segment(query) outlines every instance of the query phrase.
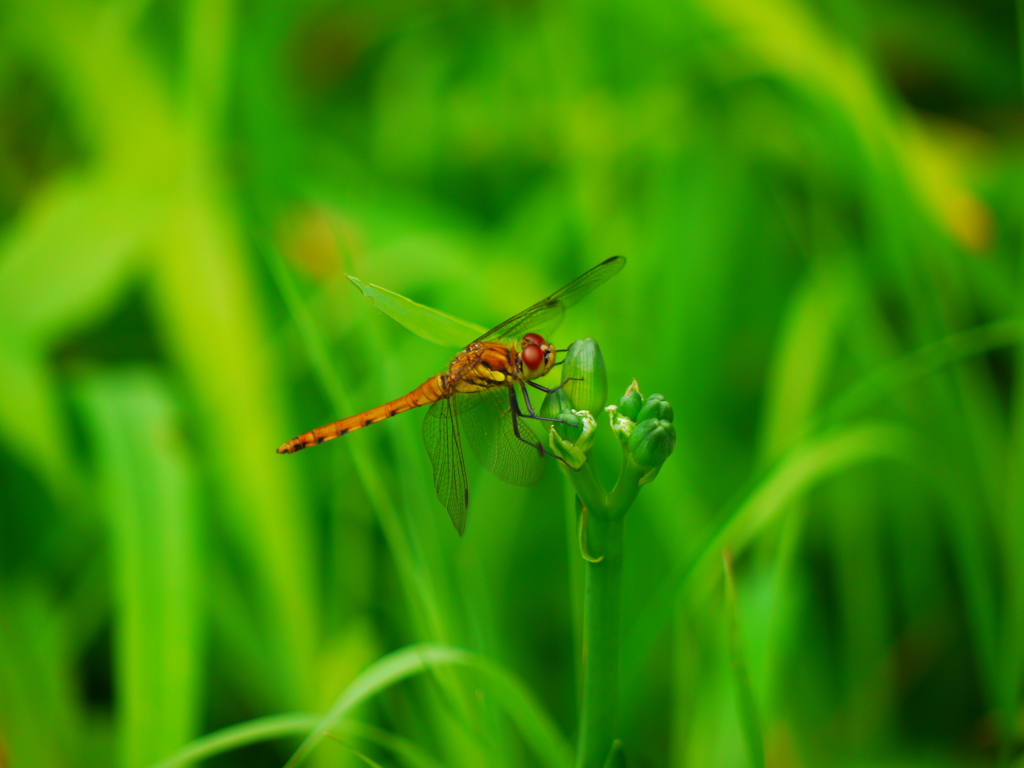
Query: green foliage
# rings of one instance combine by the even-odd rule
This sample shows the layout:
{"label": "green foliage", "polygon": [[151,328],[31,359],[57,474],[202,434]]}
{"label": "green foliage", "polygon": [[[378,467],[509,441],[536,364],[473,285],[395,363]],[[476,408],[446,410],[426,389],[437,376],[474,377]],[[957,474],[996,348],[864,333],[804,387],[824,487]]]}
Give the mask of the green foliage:
{"label": "green foliage", "polygon": [[[416,410],[291,457],[273,453],[288,436],[401,396],[444,367],[449,353],[400,328],[350,286],[346,273],[489,328],[614,253],[627,255],[630,267],[570,311],[552,342],[597,339],[614,389],[633,377],[670,398],[676,451],[633,504],[624,541],[619,747],[609,763],[672,766],[831,765],[1011,765],[1020,737],[1024,628],[1024,388],[1019,286],[1022,208],[1018,23],[1012,4],[750,0],[373,4],[4,0],[0,5],[0,572],[0,765],[137,767],[219,753],[219,765],[283,765],[306,738],[323,739],[324,712],[349,749],[321,742],[311,764],[508,767],[569,764],[578,722],[580,577],[579,532],[562,473],[550,468],[534,489],[506,485],[470,462],[471,524],[460,541],[435,499]],[[586,471],[610,480],[618,458],[614,439],[598,433]],[[722,601],[722,550],[732,553],[736,599]],[[638,399],[627,396],[620,412],[637,418]]]}

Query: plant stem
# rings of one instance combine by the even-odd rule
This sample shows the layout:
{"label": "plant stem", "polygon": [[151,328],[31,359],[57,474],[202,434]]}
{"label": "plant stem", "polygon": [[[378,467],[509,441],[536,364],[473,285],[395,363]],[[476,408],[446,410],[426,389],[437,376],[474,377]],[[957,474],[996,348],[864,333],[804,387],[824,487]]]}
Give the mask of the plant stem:
{"label": "plant stem", "polygon": [[648,471],[631,460],[625,446],[623,446],[622,463],[618,480],[612,491],[608,494],[606,502],[609,516],[613,518],[620,518],[626,514],[639,492],[641,479]]}
{"label": "plant stem", "polygon": [[610,516],[591,513],[588,519],[588,540],[591,551],[604,557],[598,562],[587,562],[584,625],[583,689],[577,762],[578,768],[602,768],[616,736],[617,718],[620,631],[620,603],[624,521],[622,515]]}
{"label": "plant stem", "polygon": [[576,471],[566,469],[566,473],[584,507],[580,544],[586,564],[583,641],[583,683],[577,763],[577,768],[604,768],[616,738],[619,678],[621,581],[624,541],[624,517],[639,491],[641,481],[651,471],[637,465],[623,444],[622,466],[615,488],[607,495],[591,460],[587,461]]}
{"label": "plant stem", "polygon": [[597,474],[592,461],[587,460],[578,471],[566,470],[567,475],[581,501],[588,511],[591,518],[608,516],[605,490]]}

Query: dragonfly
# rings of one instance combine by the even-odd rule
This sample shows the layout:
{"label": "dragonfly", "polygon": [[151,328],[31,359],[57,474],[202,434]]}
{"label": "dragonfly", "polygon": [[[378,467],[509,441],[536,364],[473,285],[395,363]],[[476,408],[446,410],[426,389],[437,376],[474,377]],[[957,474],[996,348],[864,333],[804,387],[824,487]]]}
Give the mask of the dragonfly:
{"label": "dragonfly", "polygon": [[[543,470],[543,457],[549,453],[522,420],[556,422],[560,420],[539,416],[530,400],[528,387],[547,393],[556,391],[535,382],[555,367],[559,351],[546,338],[561,324],[565,311],[623,269],[626,258],[617,255],[600,263],[549,296],[490,329],[455,355],[447,368],[403,396],[379,406],[303,433],[281,445],[276,452],[289,454],[319,444],[421,406],[430,405],[423,423],[423,439],[431,462],[436,493],[460,536],[464,534],[469,506],[468,478],[462,447],[463,436],[481,463],[503,481],[520,486],[534,485]],[[517,389],[522,393],[522,405],[517,396]]]}

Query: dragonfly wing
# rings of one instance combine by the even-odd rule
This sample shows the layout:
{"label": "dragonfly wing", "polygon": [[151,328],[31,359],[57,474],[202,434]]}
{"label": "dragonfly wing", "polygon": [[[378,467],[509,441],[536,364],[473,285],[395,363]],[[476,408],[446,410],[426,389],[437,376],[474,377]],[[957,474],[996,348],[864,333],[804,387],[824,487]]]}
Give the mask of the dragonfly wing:
{"label": "dragonfly wing", "polygon": [[488,391],[457,395],[457,401],[462,432],[474,453],[483,465],[500,479],[511,484],[526,486],[536,483],[543,469],[543,461],[536,435],[527,425],[525,419],[519,419],[519,433],[530,445],[515,436],[510,400],[510,394],[515,391],[503,386]]}
{"label": "dragonfly wing", "polygon": [[527,332],[538,332],[545,336],[556,328],[561,321],[566,309],[578,303],[581,299],[620,271],[625,266],[625,257],[617,256],[606,260],[584,273],[552,295],[510,318],[481,336],[477,341],[504,339],[517,339]]}
{"label": "dragonfly wing", "polygon": [[556,330],[564,317],[565,307],[557,301],[549,297],[514,316],[478,339],[478,341],[514,339],[518,339],[528,332],[536,332],[546,338]]}
{"label": "dragonfly wing", "polygon": [[433,467],[434,483],[438,500],[445,506],[459,535],[464,534],[468,507],[468,483],[460,437],[459,412],[453,399],[442,399],[434,402],[429,409],[423,423],[424,442]]}

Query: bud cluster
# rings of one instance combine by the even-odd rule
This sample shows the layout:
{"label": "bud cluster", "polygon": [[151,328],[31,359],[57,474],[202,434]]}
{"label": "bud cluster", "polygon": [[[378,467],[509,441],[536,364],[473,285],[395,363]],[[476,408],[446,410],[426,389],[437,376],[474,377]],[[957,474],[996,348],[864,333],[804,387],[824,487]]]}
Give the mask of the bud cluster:
{"label": "bud cluster", "polygon": [[676,434],[673,422],[674,413],[670,403],[660,394],[653,394],[644,399],[635,378],[617,404],[607,406],[612,430],[621,443],[625,446],[632,461],[641,468],[649,471],[642,477],[640,484],[646,484],[653,480],[661,466],[675,448]]}
{"label": "bud cluster", "polygon": [[563,364],[561,386],[546,397],[541,408],[541,415],[561,420],[550,427],[549,436],[551,450],[573,469],[580,469],[592,447],[596,424],[592,414],[604,408],[609,414],[612,431],[623,446],[641,486],[653,480],[661,466],[675,448],[676,436],[671,405],[660,393],[644,398],[635,379],[616,404],[605,407],[607,396],[607,381],[605,365],[598,344],[590,338],[574,342],[570,347]]}

